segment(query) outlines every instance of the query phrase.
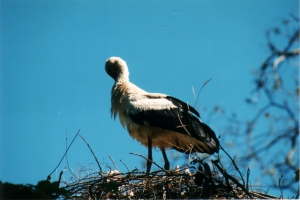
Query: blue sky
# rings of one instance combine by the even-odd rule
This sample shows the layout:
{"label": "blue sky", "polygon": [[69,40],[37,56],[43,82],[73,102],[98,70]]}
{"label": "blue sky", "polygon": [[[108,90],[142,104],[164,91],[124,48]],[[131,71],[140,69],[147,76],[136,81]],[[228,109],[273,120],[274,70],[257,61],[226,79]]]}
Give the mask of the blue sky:
{"label": "blue sky", "polygon": [[[100,161],[113,166],[107,155],[111,155],[121,170],[126,171],[120,159],[131,169],[142,166],[142,158],[128,154],[134,152],[146,155],[147,149],[131,138],[118,121],[110,118],[110,93],[113,80],[105,73],[104,63],[111,56],[121,56],[129,66],[131,81],[145,90],[152,92],[166,93],[194,105],[192,86],[197,92],[204,82],[212,78],[202,91],[196,109],[200,111],[203,122],[208,115],[202,108],[212,109],[216,105],[222,105],[229,113],[242,109],[238,116],[244,119],[254,112],[243,103],[253,86],[251,72],[259,66],[269,54],[265,34],[268,29],[277,25],[292,12],[298,14],[299,1],[295,0],[281,0],[223,1],[219,0],[205,1],[121,1],[16,1],[0,1],[1,80],[0,134],[1,155],[0,166],[0,180],[6,182],[35,184],[46,177],[54,169],[66,149],[66,129],[69,143],[78,130],[87,140]],[[77,138],[70,150],[68,156],[70,164],[74,170],[82,166],[88,166],[95,161],[88,148],[81,139]],[[154,155],[155,160],[163,163],[161,154],[158,150]],[[210,126],[218,133],[218,124],[211,122]],[[66,165],[65,160],[57,170],[63,169]]]}

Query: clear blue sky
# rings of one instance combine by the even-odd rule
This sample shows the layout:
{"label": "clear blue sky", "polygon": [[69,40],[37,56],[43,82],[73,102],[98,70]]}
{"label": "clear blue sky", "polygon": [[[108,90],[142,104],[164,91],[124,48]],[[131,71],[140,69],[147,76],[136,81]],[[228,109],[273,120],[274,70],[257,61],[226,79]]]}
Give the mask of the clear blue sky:
{"label": "clear blue sky", "polygon": [[[277,25],[292,12],[298,14],[299,0],[261,0],[241,1],[237,0],[169,1],[76,1],[45,1],[1,0],[0,5],[0,36],[1,40],[0,97],[0,148],[1,152],[0,167],[0,180],[6,182],[35,184],[46,177],[58,163],[66,148],[66,129],[68,133],[69,144],[79,128],[100,161],[113,166],[107,155],[111,155],[121,170],[126,171],[120,159],[131,169],[141,166],[142,158],[128,154],[134,152],[146,155],[147,149],[131,138],[118,121],[110,118],[110,93],[113,80],[105,73],[104,66],[106,59],[112,56],[122,57],[128,64],[130,72],[130,81],[150,92],[157,92],[169,94],[193,105],[195,101],[192,92],[192,85],[197,92],[206,80],[213,78],[211,82],[202,90],[199,101],[196,107],[201,113],[204,123],[208,113],[202,111],[204,107],[211,109],[218,104],[223,106],[229,112],[245,110],[238,115],[246,118],[252,111],[243,103],[252,88],[251,70],[257,68],[269,54],[265,34],[268,29]],[[75,170],[81,166],[88,166],[95,161],[87,146],[81,139],[77,138],[70,150],[68,156],[71,167]],[[162,162],[161,152],[157,151],[153,156],[158,163]],[[210,126],[218,133],[218,124],[211,122]],[[57,170],[62,170],[66,165],[65,160]],[[103,164],[103,170],[109,171]],[[53,180],[58,178],[54,175]]]}

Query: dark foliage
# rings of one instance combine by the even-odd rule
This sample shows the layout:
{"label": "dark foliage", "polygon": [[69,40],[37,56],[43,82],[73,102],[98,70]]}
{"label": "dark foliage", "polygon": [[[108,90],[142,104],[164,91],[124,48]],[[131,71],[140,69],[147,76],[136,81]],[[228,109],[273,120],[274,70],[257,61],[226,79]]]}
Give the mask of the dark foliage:
{"label": "dark foliage", "polygon": [[0,180],[0,195],[1,199],[57,199],[58,197],[62,197],[67,195],[67,191],[64,189],[58,187],[58,182],[55,182],[51,183],[47,181],[41,181],[36,185],[26,184],[28,185],[19,184],[3,183]]}
{"label": "dark foliage", "polygon": [[252,89],[245,101],[248,107],[251,112],[246,112],[242,110],[230,114],[221,106],[217,106],[211,112],[210,119],[222,119],[217,122],[225,125],[216,130],[222,137],[223,146],[231,153],[240,157],[237,163],[243,168],[242,172],[245,173],[250,164],[254,168],[262,174],[255,180],[281,192],[283,197],[286,191],[290,194],[294,194],[297,198],[299,195],[299,186],[295,181],[295,173],[299,168],[299,96],[300,92],[299,79],[299,20],[296,16],[290,15],[276,26],[270,29],[266,32],[267,40],[265,48],[269,51],[269,56],[267,56],[260,66],[253,66],[253,82]]}

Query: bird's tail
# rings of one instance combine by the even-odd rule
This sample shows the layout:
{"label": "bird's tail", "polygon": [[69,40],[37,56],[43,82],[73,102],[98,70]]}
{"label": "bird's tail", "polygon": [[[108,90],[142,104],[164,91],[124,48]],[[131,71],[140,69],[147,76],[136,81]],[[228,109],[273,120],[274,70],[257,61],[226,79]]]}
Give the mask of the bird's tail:
{"label": "bird's tail", "polygon": [[[197,139],[203,143],[201,146],[205,145],[204,146],[204,148],[202,147],[203,150],[207,152],[203,152],[209,154],[218,153],[219,151],[219,146],[220,146],[218,138],[217,138],[215,133],[209,126],[204,123],[203,123],[197,118],[193,116],[193,118],[191,121],[192,125],[191,123],[190,129],[191,128],[190,132],[191,136]],[[196,148],[195,151],[197,151]]]}

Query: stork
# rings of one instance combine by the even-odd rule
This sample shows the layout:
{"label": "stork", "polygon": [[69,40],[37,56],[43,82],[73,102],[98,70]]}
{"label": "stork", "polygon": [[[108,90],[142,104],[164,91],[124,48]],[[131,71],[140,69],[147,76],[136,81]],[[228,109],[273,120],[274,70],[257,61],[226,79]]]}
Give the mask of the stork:
{"label": "stork", "polygon": [[164,169],[169,170],[170,165],[165,150],[168,147],[187,154],[197,152],[212,154],[219,151],[219,142],[213,130],[199,119],[200,115],[193,107],[174,97],[159,93],[148,93],[135,85],[129,81],[129,71],[125,61],[118,57],[110,57],[105,64],[105,69],[108,75],[112,77],[115,82],[111,91],[111,116],[115,119],[118,114],[120,122],[124,128],[126,128],[130,135],[148,148],[147,173],[149,173],[152,165],[152,147],[158,147],[161,151],[165,162]]}

